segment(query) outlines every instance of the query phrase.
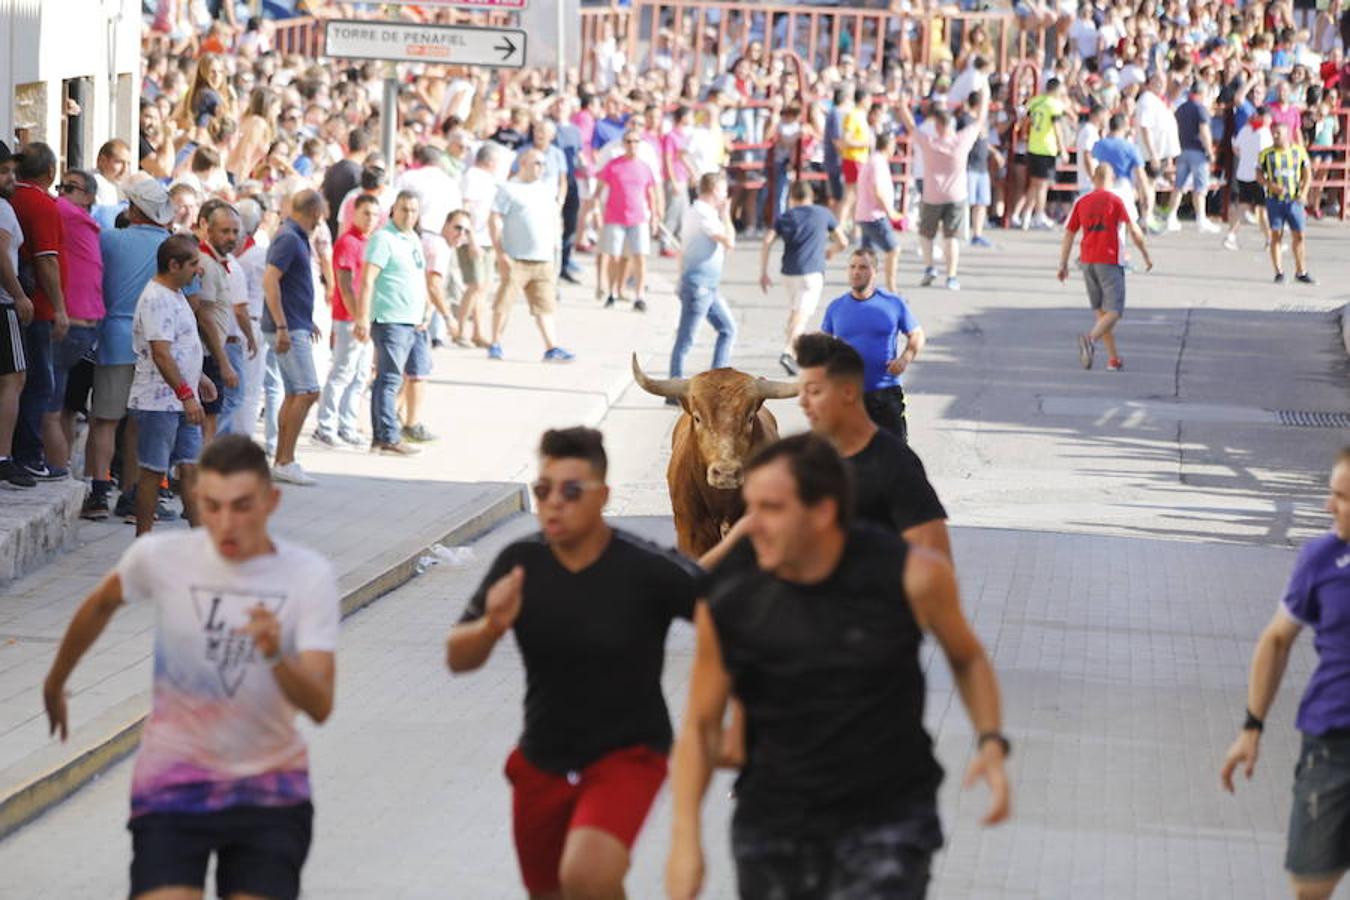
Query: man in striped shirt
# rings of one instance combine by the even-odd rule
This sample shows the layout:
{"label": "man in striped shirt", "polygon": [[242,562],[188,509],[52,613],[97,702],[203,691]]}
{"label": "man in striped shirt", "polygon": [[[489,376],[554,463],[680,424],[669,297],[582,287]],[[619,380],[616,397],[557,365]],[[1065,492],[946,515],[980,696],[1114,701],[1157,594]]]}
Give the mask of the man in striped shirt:
{"label": "man in striped shirt", "polygon": [[1270,229],[1270,253],[1276,285],[1286,281],[1282,266],[1282,238],[1286,225],[1291,232],[1291,243],[1296,269],[1295,279],[1301,283],[1311,285],[1316,281],[1307,273],[1304,236],[1305,216],[1304,206],[1311,181],[1311,165],[1306,151],[1301,145],[1291,143],[1288,126],[1282,123],[1272,123],[1272,144],[1258,155],[1257,177],[1266,194],[1266,206]]}

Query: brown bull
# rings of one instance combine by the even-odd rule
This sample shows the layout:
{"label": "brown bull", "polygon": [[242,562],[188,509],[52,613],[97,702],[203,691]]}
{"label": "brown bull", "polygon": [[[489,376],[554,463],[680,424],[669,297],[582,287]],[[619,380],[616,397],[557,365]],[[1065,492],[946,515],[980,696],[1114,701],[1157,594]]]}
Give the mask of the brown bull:
{"label": "brown bull", "polygon": [[765,400],[791,398],[799,392],[796,384],[757,378],[731,368],[714,369],[689,378],[653,379],[644,374],[634,353],[631,363],[636,381],[644,390],[657,396],[678,399],[684,410],[672,434],[672,450],[667,476],[678,548],[696,558],[712,548],[745,510],[740,492],[744,463],[755,451],[778,438],[776,419],[763,405]]}

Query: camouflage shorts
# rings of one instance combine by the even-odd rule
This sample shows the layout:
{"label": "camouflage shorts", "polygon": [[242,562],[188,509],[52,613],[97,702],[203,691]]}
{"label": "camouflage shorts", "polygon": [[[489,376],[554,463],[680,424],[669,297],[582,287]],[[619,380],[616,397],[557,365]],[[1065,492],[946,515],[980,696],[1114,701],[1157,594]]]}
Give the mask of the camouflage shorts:
{"label": "camouflage shorts", "polygon": [[928,822],[905,821],[855,827],[828,837],[804,837],[776,834],[763,829],[738,823],[732,828],[732,849],[736,865],[739,897],[743,900],[918,900],[926,896],[932,847],[942,842],[935,814]]}

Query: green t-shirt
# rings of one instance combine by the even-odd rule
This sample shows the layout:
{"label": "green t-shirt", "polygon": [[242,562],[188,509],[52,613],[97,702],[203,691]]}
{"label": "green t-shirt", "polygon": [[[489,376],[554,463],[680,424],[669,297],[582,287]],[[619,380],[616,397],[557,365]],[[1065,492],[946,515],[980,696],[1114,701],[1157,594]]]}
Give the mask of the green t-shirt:
{"label": "green t-shirt", "polygon": [[1027,114],[1030,120],[1027,149],[1030,154],[1046,156],[1055,156],[1060,152],[1059,135],[1056,125],[1057,120],[1066,113],[1065,104],[1055,96],[1043,94],[1035,97],[1028,103]]}
{"label": "green t-shirt", "polygon": [[372,234],[366,245],[364,262],[380,267],[380,272],[374,284],[370,316],[372,322],[391,324],[418,324],[423,321],[426,305],[426,262],[420,238],[416,232],[404,233],[391,222]]}

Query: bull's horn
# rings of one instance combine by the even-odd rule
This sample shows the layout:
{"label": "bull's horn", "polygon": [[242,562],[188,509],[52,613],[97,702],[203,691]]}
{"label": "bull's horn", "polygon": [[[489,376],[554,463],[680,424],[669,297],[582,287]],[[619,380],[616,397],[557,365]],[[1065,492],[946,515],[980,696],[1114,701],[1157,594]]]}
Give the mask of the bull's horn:
{"label": "bull's horn", "polygon": [[799,385],[795,382],[776,381],[760,377],[755,380],[760,395],[764,400],[775,399],[784,399],[796,396],[799,392]]}
{"label": "bull's horn", "polygon": [[687,395],[689,386],[689,379],[683,378],[653,379],[646,375],[640,367],[636,353],[632,353],[632,369],[635,380],[640,387],[649,393],[660,397],[682,399]]}

